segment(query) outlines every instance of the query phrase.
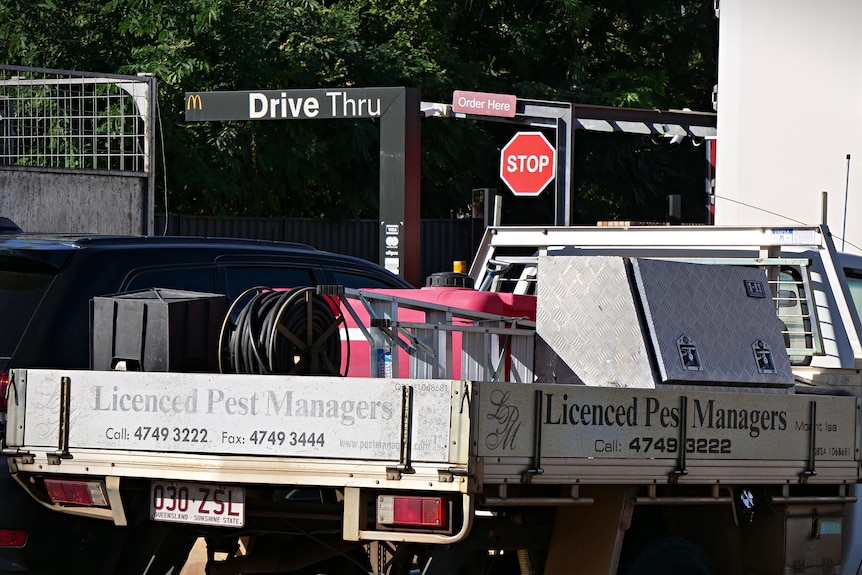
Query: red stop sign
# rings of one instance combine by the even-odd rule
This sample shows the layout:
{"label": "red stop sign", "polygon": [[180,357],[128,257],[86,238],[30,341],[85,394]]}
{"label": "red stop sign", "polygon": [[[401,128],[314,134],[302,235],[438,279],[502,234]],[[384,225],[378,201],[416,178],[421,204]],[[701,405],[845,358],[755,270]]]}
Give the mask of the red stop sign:
{"label": "red stop sign", "polygon": [[555,177],[555,149],[541,132],[519,132],[501,149],[500,177],[515,196],[538,196]]}

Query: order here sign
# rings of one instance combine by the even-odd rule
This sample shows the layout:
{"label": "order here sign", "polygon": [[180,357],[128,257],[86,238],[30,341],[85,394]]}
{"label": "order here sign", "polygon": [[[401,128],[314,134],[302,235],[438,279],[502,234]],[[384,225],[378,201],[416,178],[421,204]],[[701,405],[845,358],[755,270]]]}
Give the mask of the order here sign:
{"label": "order here sign", "polygon": [[516,95],[457,90],[453,94],[452,110],[456,113],[513,118],[516,114],[517,100]]}
{"label": "order here sign", "polygon": [[556,156],[555,149],[541,132],[519,132],[501,149],[500,177],[515,196],[538,196],[555,177]]}

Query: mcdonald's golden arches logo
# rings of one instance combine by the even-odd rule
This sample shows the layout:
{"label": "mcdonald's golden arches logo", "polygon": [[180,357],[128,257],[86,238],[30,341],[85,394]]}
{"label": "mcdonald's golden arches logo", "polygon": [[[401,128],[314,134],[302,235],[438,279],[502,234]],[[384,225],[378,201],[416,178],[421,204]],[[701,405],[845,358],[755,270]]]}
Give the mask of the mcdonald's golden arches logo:
{"label": "mcdonald's golden arches logo", "polygon": [[186,107],[187,110],[195,109],[202,110],[202,102],[200,94],[193,94],[188,97]]}

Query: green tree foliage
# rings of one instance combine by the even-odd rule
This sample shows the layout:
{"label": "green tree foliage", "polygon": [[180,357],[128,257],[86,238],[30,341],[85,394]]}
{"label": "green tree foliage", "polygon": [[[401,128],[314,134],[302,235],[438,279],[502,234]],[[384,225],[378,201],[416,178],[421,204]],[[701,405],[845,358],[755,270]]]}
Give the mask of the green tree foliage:
{"label": "green tree foliage", "polygon": [[[279,215],[311,217],[376,217],[378,190],[378,127],[373,120],[186,123],[183,119],[183,93],[193,91],[383,86],[418,86],[425,101],[449,102],[454,89],[512,93],[520,97],[634,107],[707,109],[715,76],[716,22],[709,2],[686,0],[454,0],[186,0],[177,3],[152,0],[6,0],[0,4],[0,43],[7,64],[120,73],[150,72],[157,77],[164,156],[167,193],[170,211],[211,214]],[[684,207],[702,211],[704,152],[687,144],[672,148],[659,138],[577,133],[575,154],[577,190],[575,219],[588,223],[600,218],[654,219],[663,217],[665,193],[684,193]],[[503,123],[423,119],[422,216],[439,217],[467,208],[472,187],[502,187],[497,174],[500,148],[517,129]],[[517,211],[524,217],[548,218],[548,198]]]}

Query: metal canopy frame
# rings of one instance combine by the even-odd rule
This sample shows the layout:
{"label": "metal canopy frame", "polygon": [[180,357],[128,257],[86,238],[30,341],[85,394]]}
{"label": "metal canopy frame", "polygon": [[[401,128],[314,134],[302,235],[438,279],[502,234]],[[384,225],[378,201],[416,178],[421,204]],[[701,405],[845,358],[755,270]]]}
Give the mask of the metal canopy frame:
{"label": "metal canopy frame", "polygon": [[578,104],[563,102],[523,99],[517,99],[515,117],[505,117],[454,112],[451,104],[422,102],[423,115],[433,117],[448,117],[499,122],[523,126],[554,129],[557,167],[555,182],[555,226],[571,226],[574,191],[573,169],[574,139],[575,130],[579,129],[591,131],[628,133],[646,135],[675,136],[707,139],[716,137],[717,114],[713,113],[697,112],[686,110],[653,110]]}

